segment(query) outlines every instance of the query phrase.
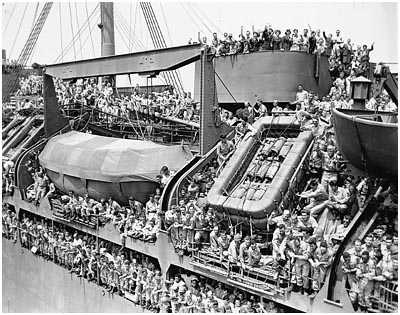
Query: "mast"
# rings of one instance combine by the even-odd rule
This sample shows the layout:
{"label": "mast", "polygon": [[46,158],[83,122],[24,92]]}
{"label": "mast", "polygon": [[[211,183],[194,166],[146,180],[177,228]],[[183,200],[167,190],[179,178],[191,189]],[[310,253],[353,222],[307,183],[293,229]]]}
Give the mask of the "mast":
{"label": "mast", "polygon": [[[101,30],[101,56],[110,56],[115,55],[115,48],[114,25],[114,9],[113,2],[100,2],[100,11],[101,21],[99,25],[98,25]],[[115,93],[116,89],[116,83],[115,76],[107,76],[99,79],[101,81],[110,82],[113,88]]]}
{"label": "mast", "polygon": [[115,49],[114,26],[114,11],[113,2],[101,2],[100,5],[101,23],[99,26],[101,29],[101,56],[108,56],[115,55]]}

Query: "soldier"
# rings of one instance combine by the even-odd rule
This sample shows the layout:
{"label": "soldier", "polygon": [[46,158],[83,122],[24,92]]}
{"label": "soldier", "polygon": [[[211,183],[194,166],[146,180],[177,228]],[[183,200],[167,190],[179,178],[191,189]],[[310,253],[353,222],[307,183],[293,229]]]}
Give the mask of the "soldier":
{"label": "soldier", "polygon": [[328,244],[323,240],[320,244],[318,249],[316,249],[313,255],[313,261],[311,264],[313,272],[313,282],[312,286],[313,292],[310,298],[314,298],[317,294],[321,288],[325,280],[327,270],[330,266],[333,260],[333,256],[332,252],[328,248]]}
{"label": "soldier", "polygon": [[372,307],[371,299],[374,286],[373,278],[375,277],[375,263],[370,257],[368,252],[364,251],[361,255],[361,261],[357,267],[356,275],[359,280],[359,306],[366,311],[367,309]]}
{"label": "soldier", "polygon": [[342,269],[343,273],[347,276],[347,280],[350,286],[349,295],[350,300],[353,306],[354,310],[357,310],[358,306],[357,305],[357,301],[359,289],[359,280],[357,276],[356,275],[358,263],[358,259],[354,256],[350,255],[348,252],[344,252],[342,258]]}
{"label": "soldier", "polygon": [[290,245],[290,249],[288,254],[294,261],[294,269],[295,283],[292,282],[291,286],[289,287],[288,292],[294,291],[300,289],[301,294],[305,294],[304,293],[309,287],[309,282],[310,264],[307,259],[308,259],[307,254],[307,246],[305,242],[301,240],[301,236],[296,236],[293,240]]}

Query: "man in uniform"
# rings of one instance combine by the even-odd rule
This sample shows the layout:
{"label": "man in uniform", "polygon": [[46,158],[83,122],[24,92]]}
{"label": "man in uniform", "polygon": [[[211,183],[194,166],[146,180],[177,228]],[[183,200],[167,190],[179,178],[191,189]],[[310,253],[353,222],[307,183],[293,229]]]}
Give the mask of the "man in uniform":
{"label": "man in uniform", "polygon": [[370,257],[368,252],[364,251],[361,255],[361,261],[358,265],[356,274],[359,281],[359,303],[360,307],[366,311],[367,309],[372,307],[371,299],[374,286],[374,281],[372,280],[375,275],[375,263]]}
{"label": "man in uniform", "polygon": [[227,140],[226,135],[221,135],[220,137],[220,141],[217,146],[217,156],[219,165],[223,164],[224,162],[228,160],[231,155],[232,155],[235,147],[234,145],[231,141]]}
{"label": "man in uniform", "polygon": [[327,270],[330,266],[333,260],[333,256],[332,252],[328,248],[328,244],[324,241],[322,241],[319,246],[315,251],[313,255],[313,263],[311,263],[312,268],[313,272],[312,271],[313,277],[313,293],[309,298],[314,298],[319,291],[323,284],[326,276]]}
{"label": "man in uniform", "polygon": [[348,252],[344,252],[342,256],[342,270],[345,275],[346,276],[350,286],[349,295],[350,300],[355,310],[357,310],[357,300],[359,289],[358,290],[359,283],[358,278],[356,275],[358,263],[358,259],[354,256],[350,255]]}

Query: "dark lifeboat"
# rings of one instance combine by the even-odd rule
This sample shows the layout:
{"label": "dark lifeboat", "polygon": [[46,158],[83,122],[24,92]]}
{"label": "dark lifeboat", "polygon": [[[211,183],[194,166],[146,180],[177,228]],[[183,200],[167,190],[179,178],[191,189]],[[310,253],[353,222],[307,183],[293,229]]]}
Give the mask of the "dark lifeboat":
{"label": "dark lifeboat", "polygon": [[79,132],[70,132],[56,137],[49,140],[39,157],[40,163],[56,187],[65,193],[72,189],[80,195],[88,193],[91,197],[96,199],[112,197],[121,204],[127,204],[128,198],[132,195],[141,202],[146,202],[149,194],[153,193],[157,186],[156,177],[159,173],[162,166],[167,165],[171,171],[177,171],[192,158],[192,154],[186,146],[164,146],[148,141],[131,140],[98,136]]}
{"label": "dark lifeboat", "polygon": [[344,158],[361,171],[382,178],[397,178],[398,170],[398,120],[397,113],[381,112],[375,112],[360,110],[333,109],[333,116],[334,125],[338,148]]}

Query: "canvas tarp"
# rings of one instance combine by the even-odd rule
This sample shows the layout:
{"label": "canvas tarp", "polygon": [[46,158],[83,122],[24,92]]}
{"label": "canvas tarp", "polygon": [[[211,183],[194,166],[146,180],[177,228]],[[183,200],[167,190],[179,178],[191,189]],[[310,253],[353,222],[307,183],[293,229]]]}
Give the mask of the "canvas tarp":
{"label": "canvas tarp", "polygon": [[186,146],[167,146],[161,145],[148,141],[132,140],[99,136],[74,131],[51,138],[39,156],[40,165],[44,168],[55,172],[80,178],[109,182],[121,182],[151,180],[154,181],[162,166],[166,165],[171,170],[175,171],[181,168],[192,158],[192,154]]}

